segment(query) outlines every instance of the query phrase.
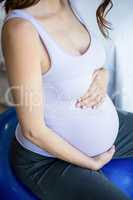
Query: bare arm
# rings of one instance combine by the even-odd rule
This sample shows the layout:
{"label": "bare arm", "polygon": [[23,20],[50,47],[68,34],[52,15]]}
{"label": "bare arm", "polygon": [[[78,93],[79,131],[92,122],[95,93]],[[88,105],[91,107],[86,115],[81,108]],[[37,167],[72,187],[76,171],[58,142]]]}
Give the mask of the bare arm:
{"label": "bare arm", "polygon": [[[14,21],[12,20],[5,25],[2,36],[3,54],[5,58],[5,63],[6,63],[8,79],[11,87],[17,87],[17,89],[13,89],[12,92],[14,103],[17,104],[16,109],[18,117],[24,136],[37,145],[43,149],[61,159],[82,167],[94,169],[95,168],[95,164],[94,160],[81,152],[62,138],[55,133],[54,131],[47,127],[44,120],[45,110],[43,103],[42,87],[41,72],[41,63],[40,65],[41,55],[40,46],[38,40],[38,35],[30,23],[22,20],[15,19]],[[25,103],[25,99],[29,99],[28,103]]]}

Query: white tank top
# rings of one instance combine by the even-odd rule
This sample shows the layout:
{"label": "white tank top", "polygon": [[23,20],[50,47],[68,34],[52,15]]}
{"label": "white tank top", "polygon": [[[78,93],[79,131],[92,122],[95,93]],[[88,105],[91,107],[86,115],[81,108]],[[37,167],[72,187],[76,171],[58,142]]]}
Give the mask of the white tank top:
{"label": "white tank top", "polygon": [[[81,14],[74,6],[71,0],[71,7],[75,15],[80,21],[87,29],[91,36],[91,45],[85,53],[81,55],[72,55],[61,48],[55,41],[48,33],[44,28],[41,23],[25,10],[15,9],[13,10],[6,16],[5,21],[9,19],[14,17],[18,17],[23,18],[30,21],[36,29],[42,42],[47,48],[51,61],[51,65],[50,69],[46,74],[42,75],[43,92],[45,113],[44,111],[44,119],[47,126],[67,141],[72,145],[81,151],[89,156],[94,156],[106,151],[112,146],[117,136],[119,127],[119,120],[117,112],[113,103],[109,96],[107,94],[103,103],[97,109],[87,108],[82,109],[74,106],[78,98],[82,96],[87,90],[92,80],[92,73],[97,69],[105,65],[105,51],[100,40],[97,35],[93,32],[82,17]],[[55,156],[35,144],[34,144],[23,135],[19,122],[18,123],[15,131],[15,135],[19,143],[24,147],[34,152],[41,154],[41,155],[55,157]]]}

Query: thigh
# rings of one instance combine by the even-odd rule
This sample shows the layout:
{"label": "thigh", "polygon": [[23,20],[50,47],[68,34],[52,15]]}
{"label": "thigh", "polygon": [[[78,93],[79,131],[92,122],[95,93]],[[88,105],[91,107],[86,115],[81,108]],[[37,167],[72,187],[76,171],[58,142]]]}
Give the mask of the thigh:
{"label": "thigh", "polygon": [[119,125],[120,123],[118,135],[115,142],[116,151],[113,158],[122,158],[133,157],[133,113],[118,109],[117,111],[119,119]]}
{"label": "thigh", "polygon": [[129,198],[125,196],[125,194],[108,180],[101,171],[95,171],[80,167],[59,159],[55,158],[45,157],[33,152],[23,148],[20,144],[16,142],[12,145],[11,157],[11,161],[12,167],[15,173],[20,180],[38,199],[43,200],[79,200],[83,199],[88,200],[97,200],[101,199],[116,200],[129,200]]}
{"label": "thigh", "polygon": [[[61,162],[63,161],[59,160],[58,165],[58,170],[62,164],[64,165],[63,170],[61,170],[59,175],[56,179],[56,183],[51,191],[50,195],[48,199],[49,200],[77,200],[82,200],[80,199],[89,200],[97,200],[101,199],[114,200],[129,200],[129,198],[119,189],[106,177],[104,175],[99,169],[99,171],[95,171],[77,166],[66,162]],[[52,175],[51,177],[51,181],[53,181],[54,177]]]}

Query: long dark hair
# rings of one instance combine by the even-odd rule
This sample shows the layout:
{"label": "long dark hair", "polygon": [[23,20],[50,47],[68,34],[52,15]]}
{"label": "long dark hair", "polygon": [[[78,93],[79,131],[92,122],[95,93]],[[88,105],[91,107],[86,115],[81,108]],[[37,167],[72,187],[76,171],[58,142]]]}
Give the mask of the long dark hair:
{"label": "long dark hair", "polygon": [[[96,11],[96,16],[98,25],[101,32],[105,38],[109,38],[109,30],[111,30],[111,23],[106,20],[106,16],[113,6],[113,4],[111,0],[102,0],[101,4],[99,6]],[[9,10],[16,9],[21,9],[29,7],[34,5],[38,3],[41,0],[23,0],[25,1],[19,0],[0,0],[0,3],[4,2],[4,5],[3,6],[5,10],[6,14],[7,14]]]}

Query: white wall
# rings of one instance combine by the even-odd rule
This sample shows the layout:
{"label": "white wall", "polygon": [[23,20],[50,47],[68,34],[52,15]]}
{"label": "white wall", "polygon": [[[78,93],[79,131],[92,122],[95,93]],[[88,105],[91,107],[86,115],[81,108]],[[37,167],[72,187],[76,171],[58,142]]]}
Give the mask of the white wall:
{"label": "white wall", "polygon": [[131,0],[121,0],[120,3],[116,3],[116,4],[113,9],[111,15],[110,13],[110,18],[113,22],[114,26],[114,31],[112,32],[112,36],[115,44],[116,52],[116,93],[118,94],[116,100],[116,105],[117,105],[124,110],[125,110],[133,112],[133,97],[132,93],[133,77],[133,1]]}

